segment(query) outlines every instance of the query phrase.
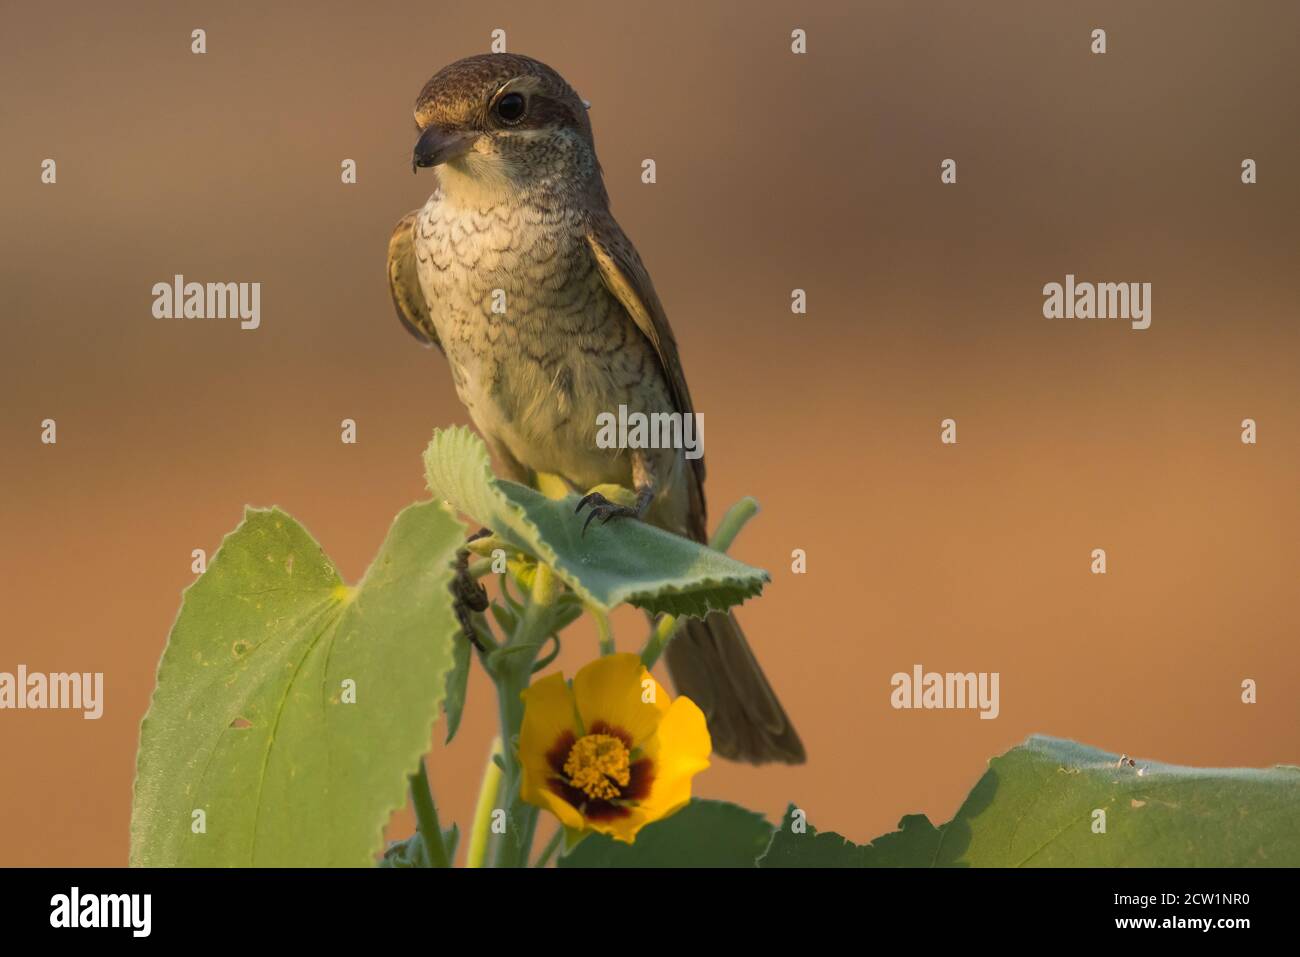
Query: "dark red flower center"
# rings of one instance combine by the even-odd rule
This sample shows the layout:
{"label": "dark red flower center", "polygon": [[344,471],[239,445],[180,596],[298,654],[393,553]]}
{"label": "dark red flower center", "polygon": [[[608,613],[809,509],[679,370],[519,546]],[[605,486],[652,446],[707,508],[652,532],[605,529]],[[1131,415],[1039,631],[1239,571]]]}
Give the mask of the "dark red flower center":
{"label": "dark red flower center", "polygon": [[548,783],[552,791],[576,808],[589,820],[598,821],[628,816],[632,805],[648,796],[653,779],[653,761],[633,751],[631,735],[624,730],[602,722],[594,722],[581,738],[569,731],[563,732],[546,755],[552,774]]}

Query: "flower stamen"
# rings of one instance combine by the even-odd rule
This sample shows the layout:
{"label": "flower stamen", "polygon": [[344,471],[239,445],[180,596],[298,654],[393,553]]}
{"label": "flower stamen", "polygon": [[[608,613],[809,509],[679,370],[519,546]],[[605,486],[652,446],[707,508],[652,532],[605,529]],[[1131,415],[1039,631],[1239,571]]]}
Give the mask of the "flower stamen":
{"label": "flower stamen", "polygon": [[618,798],[622,789],[630,783],[630,753],[624,742],[617,737],[606,734],[588,734],[577,740],[571,749],[563,768],[571,786],[582,791],[590,798],[609,801]]}

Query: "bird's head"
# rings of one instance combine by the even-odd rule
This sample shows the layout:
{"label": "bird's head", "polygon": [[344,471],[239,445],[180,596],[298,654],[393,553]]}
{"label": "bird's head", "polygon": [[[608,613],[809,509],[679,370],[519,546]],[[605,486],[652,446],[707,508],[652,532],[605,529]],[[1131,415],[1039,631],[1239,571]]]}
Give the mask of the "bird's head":
{"label": "bird's head", "polygon": [[426,83],[415,104],[415,118],[420,135],[413,152],[413,168],[441,167],[444,192],[466,191],[504,193],[541,189],[584,190],[600,177],[586,104],[556,71],[535,59],[515,54],[483,54],[462,59],[443,68]]}

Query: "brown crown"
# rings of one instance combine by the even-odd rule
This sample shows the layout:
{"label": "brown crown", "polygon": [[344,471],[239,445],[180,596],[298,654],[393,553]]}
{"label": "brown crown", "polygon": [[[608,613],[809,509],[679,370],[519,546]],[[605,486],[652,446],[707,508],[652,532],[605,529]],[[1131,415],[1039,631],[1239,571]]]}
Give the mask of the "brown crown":
{"label": "brown crown", "polygon": [[486,121],[486,111],[490,98],[506,82],[519,77],[528,77],[532,81],[525,84],[534,98],[541,98],[527,125],[549,122],[576,127],[590,139],[590,126],[582,100],[557,71],[539,61],[519,54],[482,54],[461,59],[439,70],[425,85],[416,101],[415,116],[422,129],[433,123],[444,129],[482,129]]}

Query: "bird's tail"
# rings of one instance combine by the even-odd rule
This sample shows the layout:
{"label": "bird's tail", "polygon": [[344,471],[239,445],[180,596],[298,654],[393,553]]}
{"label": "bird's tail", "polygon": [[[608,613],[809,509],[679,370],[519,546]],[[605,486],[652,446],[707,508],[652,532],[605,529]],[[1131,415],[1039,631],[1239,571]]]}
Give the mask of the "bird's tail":
{"label": "bird's tail", "polygon": [[806,761],[804,747],[754,656],[733,614],[716,612],[703,619],[689,619],[666,648],[666,661],[677,691],[693,700],[706,715],[714,750],[724,758],[756,764],[775,762],[797,764]]}

